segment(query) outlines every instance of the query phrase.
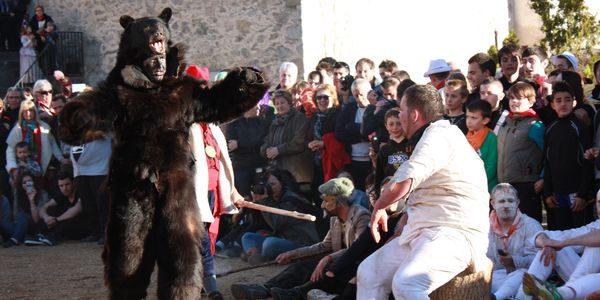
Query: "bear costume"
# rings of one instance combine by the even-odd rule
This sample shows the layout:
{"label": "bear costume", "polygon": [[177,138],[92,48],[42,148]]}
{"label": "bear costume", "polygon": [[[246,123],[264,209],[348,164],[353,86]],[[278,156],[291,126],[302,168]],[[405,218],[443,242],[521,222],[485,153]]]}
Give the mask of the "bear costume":
{"label": "bear costume", "polygon": [[121,37],[116,64],[104,81],[91,91],[83,93],[69,102],[60,115],[59,136],[63,142],[74,145],[86,143],[102,137],[109,132],[113,132],[114,144],[107,186],[110,194],[110,209],[103,258],[105,269],[105,282],[109,289],[111,299],[144,299],[155,263],[158,265],[158,299],[199,299],[202,285],[200,242],[204,230],[201,222],[193,184],[193,172],[194,162],[188,142],[189,126],[196,122],[224,122],[240,115],[255,105],[263,97],[269,85],[262,72],[253,68],[233,68],[223,81],[209,88],[206,82],[182,75],[185,66],[183,60],[184,48],[182,44],[172,44],[168,22],[172,14],[171,8],[166,8],[156,17],[133,18],[129,16],[121,16],[120,23],[124,29]]}

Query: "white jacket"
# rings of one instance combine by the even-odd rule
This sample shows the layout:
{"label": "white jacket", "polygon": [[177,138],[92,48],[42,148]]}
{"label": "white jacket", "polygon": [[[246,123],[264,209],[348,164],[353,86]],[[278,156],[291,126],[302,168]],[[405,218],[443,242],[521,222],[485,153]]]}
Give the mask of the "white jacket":
{"label": "white jacket", "polygon": [[[200,212],[201,222],[213,223],[214,218],[210,209],[207,197],[208,193],[208,169],[205,151],[202,129],[198,123],[194,123],[190,128],[190,143],[192,154],[195,160],[194,171],[194,180],[195,192]],[[227,149],[227,143],[223,133],[219,127],[213,124],[208,124],[221,152],[219,164],[219,172],[218,187],[220,204],[221,210],[219,214],[234,214],[239,212],[233,204],[234,196],[234,175],[232,166]]]}
{"label": "white jacket", "polygon": [[[41,160],[42,174],[45,174],[46,171],[51,159],[52,155],[60,161],[64,158],[62,153],[50,131],[50,126],[43,121],[39,121],[41,148]],[[10,170],[17,168],[17,162],[15,149],[15,145],[19,142],[23,141],[22,130],[20,124],[16,124],[12,129],[9,134],[6,141],[7,145],[6,156],[6,169],[10,174]]]}
{"label": "white jacket", "polygon": [[487,255],[494,263],[494,270],[505,269],[504,265],[500,262],[497,250],[500,249],[507,251],[512,257],[516,268],[518,269],[522,268],[527,269],[533,260],[537,252],[537,248],[530,238],[543,229],[538,221],[522,213],[521,219],[517,228],[508,239],[508,244],[506,249],[504,248],[504,244],[501,237],[491,229],[489,233],[489,243]]}

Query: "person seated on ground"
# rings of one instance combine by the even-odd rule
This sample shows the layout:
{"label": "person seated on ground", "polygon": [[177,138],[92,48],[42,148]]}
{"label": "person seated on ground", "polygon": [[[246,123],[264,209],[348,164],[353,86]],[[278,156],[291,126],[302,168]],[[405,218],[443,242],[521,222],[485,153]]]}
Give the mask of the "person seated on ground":
{"label": "person seated on ground", "polygon": [[295,259],[323,254],[328,254],[320,259],[312,258],[311,260],[295,262],[283,271],[263,284],[231,284],[232,295],[237,299],[265,299],[276,295],[271,295],[274,288],[289,289],[305,283],[309,280],[315,282],[323,277],[328,266],[342,255],[346,250],[368,226],[370,215],[368,209],[356,204],[349,204],[348,200],[354,187],[351,181],[346,178],[335,178],[319,186],[319,191],[322,195],[323,201],[320,207],[331,216],[330,229],[324,239],[320,242],[280,254],[275,260],[280,264],[286,264]]}
{"label": "person seated on ground", "polygon": [[[272,232],[268,235],[263,234],[256,232],[247,232],[242,237],[242,247],[244,251],[243,256],[252,264],[256,264],[274,259],[281,253],[311,244],[318,241],[318,235],[314,223],[289,217],[266,212],[262,212],[262,216]],[[297,185],[289,172],[280,169],[266,170],[263,194],[258,194],[251,192],[253,200],[259,204],[291,211],[307,212],[313,207],[308,201],[298,194]]]}
{"label": "person seated on ground", "polygon": [[[600,219],[599,219],[584,226],[563,231],[541,231],[534,236],[535,246],[539,249],[524,278],[522,287],[517,295],[517,299],[526,299],[524,294],[543,296],[539,299],[584,299],[586,295],[598,289],[598,276],[590,275],[600,273],[600,246],[599,241]],[[565,282],[564,286],[557,289],[545,282],[551,274],[554,269]],[[541,294],[546,294],[541,287],[542,281],[544,286],[551,290],[555,298],[549,298]],[[600,190],[596,196],[596,207],[600,218]],[[578,255],[583,251],[582,257]]]}
{"label": "person seated on ground", "polygon": [[505,299],[514,296],[517,292],[523,275],[531,263],[536,253],[536,249],[531,237],[542,230],[540,223],[526,215],[521,213],[518,208],[519,200],[516,189],[507,183],[500,183],[491,190],[491,202],[493,209],[490,215],[490,222],[489,243],[487,255],[494,263],[491,290],[493,299]]}
{"label": "person seated on ground", "polygon": [[78,196],[74,186],[73,177],[71,174],[63,171],[58,174],[58,184],[61,194],[45,203],[39,211],[39,215],[43,222],[39,223],[39,231],[38,240],[33,240],[52,246],[57,242],[63,240],[78,240],[89,234],[89,229],[85,226],[86,222],[83,218],[82,211],[81,200]]}
{"label": "person seated on ground", "polygon": [[371,220],[371,232],[375,241],[379,242],[381,238],[379,227],[388,232],[386,208],[408,196],[406,213],[400,219],[401,234],[365,259],[359,266],[357,273],[357,299],[387,299],[392,290],[396,299],[428,299],[429,294],[471,266],[478,272],[487,266],[488,260],[485,255],[487,249],[489,228],[487,183],[483,163],[473,150],[460,130],[445,120],[440,120],[443,113],[443,103],[439,93],[432,85],[415,85],[405,91],[400,104],[400,121],[407,138],[417,142],[410,158],[399,167],[388,186],[375,203]]}
{"label": "person seated on ground", "polygon": [[[327,268],[327,272],[317,281],[309,281],[303,284],[290,289],[272,288],[271,293],[274,299],[305,299],[309,294],[333,294],[335,300],[352,300],[356,299],[356,272],[361,261],[367,257],[393,238],[401,234],[400,230],[395,230],[404,209],[403,202],[399,201],[385,210],[389,217],[387,222],[389,231],[382,234],[380,243],[376,242],[371,234],[368,230],[363,231],[347,250]],[[377,197],[374,192],[369,194],[369,200],[372,206],[376,203]],[[387,177],[383,183],[384,186],[392,177]],[[372,184],[366,183],[372,189]],[[369,176],[367,180],[372,177],[374,176]]]}
{"label": "person seated on ground", "polygon": [[39,188],[34,180],[34,176],[29,171],[23,171],[17,180],[16,185],[17,207],[15,208],[17,211],[15,219],[13,223],[11,216],[12,212],[8,198],[2,197],[1,209],[1,219],[0,226],[3,234],[11,237],[4,243],[3,247],[10,247],[24,243],[26,234],[34,234],[35,224],[40,221],[39,210],[40,206],[46,202],[47,198],[44,193],[41,193]]}

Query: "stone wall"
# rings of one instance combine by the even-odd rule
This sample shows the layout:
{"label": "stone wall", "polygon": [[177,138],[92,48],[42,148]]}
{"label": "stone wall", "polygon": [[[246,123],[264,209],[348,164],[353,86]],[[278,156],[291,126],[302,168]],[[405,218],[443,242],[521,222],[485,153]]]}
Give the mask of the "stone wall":
{"label": "stone wall", "polygon": [[173,15],[170,24],[174,42],[185,42],[189,48],[186,56],[188,63],[209,67],[213,71],[237,65],[254,65],[268,70],[273,82],[277,83],[277,67],[283,61],[293,61],[298,65],[302,74],[302,60],[303,56],[300,0],[260,0],[252,1],[218,0],[199,1],[193,0],[167,0],[159,1],[145,0],[129,1],[55,0],[37,1],[44,6],[47,14],[52,16],[61,31],[83,31],[85,40],[84,51],[85,61],[86,83],[93,84],[104,78],[113,66],[122,29],[119,23],[120,16],[126,14],[135,18],[146,16],[158,15],[167,5],[173,9]]}

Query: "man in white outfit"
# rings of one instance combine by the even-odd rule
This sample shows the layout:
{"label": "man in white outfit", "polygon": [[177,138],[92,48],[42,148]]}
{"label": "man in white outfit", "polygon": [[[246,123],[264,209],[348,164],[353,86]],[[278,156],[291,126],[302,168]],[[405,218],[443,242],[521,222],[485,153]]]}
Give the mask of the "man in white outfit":
{"label": "man in white outfit", "polygon": [[[536,256],[523,280],[523,293],[532,296],[536,296],[540,299],[584,299],[588,295],[600,289],[600,219],[581,227],[563,231],[543,231],[534,236],[536,246],[540,248]],[[557,288],[545,281],[551,273],[554,268],[565,282],[563,286]],[[596,199],[596,207],[600,218],[600,190]],[[583,245],[583,253],[581,257],[577,254]],[[520,291],[518,298],[524,298]]]}
{"label": "man in white outfit", "polygon": [[493,210],[490,215],[489,245],[487,255],[494,263],[491,291],[495,299],[506,299],[516,294],[522,281],[523,275],[533,260],[537,251],[532,239],[535,234],[543,230],[538,221],[520,212],[518,208],[519,202],[517,191],[514,187],[507,183],[500,183],[493,188],[491,194]]}
{"label": "man in white outfit", "polygon": [[400,121],[410,143],[415,147],[410,159],[399,168],[375,204],[371,220],[371,231],[376,242],[380,240],[379,225],[387,232],[387,216],[385,208],[410,194],[406,205],[407,209],[398,226],[403,226],[401,235],[389,242],[362,262],[358,270],[358,282],[357,299],[387,299],[391,290],[396,299],[429,299],[428,295],[471,265],[479,272],[489,261],[485,255],[488,245],[488,233],[489,229],[487,181],[482,161],[472,149],[460,130],[446,120],[440,120],[443,113],[442,99],[437,91],[431,85],[416,85],[406,90],[401,100],[400,111]]}

